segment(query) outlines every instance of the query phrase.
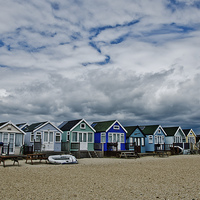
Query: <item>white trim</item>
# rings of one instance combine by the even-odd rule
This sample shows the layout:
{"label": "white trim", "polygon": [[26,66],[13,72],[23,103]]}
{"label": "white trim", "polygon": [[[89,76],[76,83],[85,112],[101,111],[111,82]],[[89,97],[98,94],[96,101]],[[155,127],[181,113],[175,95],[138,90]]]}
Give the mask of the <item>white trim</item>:
{"label": "white trim", "polygon": [[[30,142],[33,143],[34,141],[34,132],[30,132]],[[33,140],[31,140],[31,135],[33,135]]]}
{"label": "white trim", "polygon": [[115,125],[114,124],[113,129],[118,130],[120,130],[120,126],[119,125]]}
{"label": "white trim", "polygon": [[[55,143],[60,143],[61,141],[61,133],[59,132],[55,132]],[[56,141],[56,137],[58,133],[60,137],[60,140],[58,141]]]}
{"label": "white trim", "polygon": [[[112,143],[119,142],[120,143],[125,143],[124,134],[125,133],[112,132],[108,132],[108,143],[110,143],[109,140],[109,134],[112,138],[111,144]],[[114,136],[113,138],[114,133],[116,136],[116,141],[114,141]],[[117,135],[119,135],[119,141],[117,141]],[[123,142],[122,142],[121,138],[122,138],[123,135]]]}
{"label": "white trim", "polygon": [[[149,135],[148,138],[148,142],[149,144],[153,144],[153,135]],[[150,137],[151,137],[151,138],[150,139]],[[150,140],[151,140],[151,141],[150,142]]]}
{"label": "white trim", "polygon": [[56,126],[49,121],[48,121],[45,123],[33,130],[33,132],[38,131],[36,130],[40,129],[48,124],[52,125],[55,129],[58,129],[56,130],[62,133],[64,132],[61,130]]}
{"label": "white trim", "polygon": [[[10,121],[7,122],[0,127],[0,130],[6,126],[10,124],[11,125],[15,127],[13,128],[15,128],[19,131],[25,135],[26,135],[26,133],[14,124]],[[9,131],[10,133],[13,131]],[[19,133],[13,132],[17,134]]]}
{"label": "white trim", "polygon": [[[79,134],[82,133],[82,141],[83,139],[83,134],[86,133],[86,142],[89,143],[94,143],[94,133],[90,131],[72,131],[71,134],[71,142],[76,143],[76,142],[79,143],[80,142],[79,139]],[[88,142],[88,133],[92,133],[92,142]],[[77,133],[77,140],[75,141],[73,141],[73,133]],[[84,142],[83,140],[82,142]]]}
{"label": "white trim", "polygon": [[[117,122],[123,130],[127,133],[127,130],[122,126],[118,120],[115,120],[113,124],[106,130],[107,133],[109,129],[114,126],[115,123]],[[97,121],[97,123],[98,123],[98,122]]]}
{"label": "white trim", "polygon": [[[41,141],[42,139],[42,134],[39,130],[37,133],[36,131],[35,137],[35,141],[38,142],[39,142],[37,139],[37,135],[40,135],[41,137]],[[34,134],[34,133],[33,132],[33,134]]]}
{"label": "white trim", "polygon": [[[101,132],[101,143],[106,143],[106,132]],[[105,137],[105,142],[102,142],[102,136]]]}
{"label": "white trim", "polygon": [[154,133],[153,134],[153,135],[157,134],[155,133],[158,132],[158,128],[159,130],[160,128],[165,135],[166,136],[167,136],[166,132],[164,130],[161,125],[158,125],[158,126]]}
{"label": "white trim", "polygon": [[[86,128],[86,124],[82,122],[81,124],[80,122],[80,129],[85,130]],[[82,128],[82,126],[83,126],[83,127]]]}
{"label": "white trim", "polygon": [[[48,142],[53,143],[54,145],[55,141],[55,137],[54,139],[55,135],[55,131],[49,130],[44,130],[42,131],[43,133],[43,144],[47,144]],[[50,134],[48,133],[52,132],[53,134],[53,141],[51,142],[49,140],[49,136]],[[47,132],[48,134],[48,141],[44,141],[44,133]]]}
{"label": "white trim", "polygon": [[[185,138],[183,139],[186,139],[186,136],[184,132],[180,126],[179,126],[175,134],[173,135],[176,136],[176,135],[179,131],[180,130]],[[181,135],[181,137],[182,137],[182,136]]]}
{"label": "white trim", "polygon": [[[89,125],[85,119],[80,120],[76,125],[74,125],[70,130],[70,131],[74,131],[72,130],[78,126],[78,125],[84,121],[95,133],[97,131],[90,125]],[[76,120],[71,120],[74,121]],[[68,122],[68,121],[67,120],[67,122]]]}
{"label": "white trim", "polygon": [[195,132],[191,129],[190,129],[189,133],[192,132],[195,136],[196,138],[196,136]]}

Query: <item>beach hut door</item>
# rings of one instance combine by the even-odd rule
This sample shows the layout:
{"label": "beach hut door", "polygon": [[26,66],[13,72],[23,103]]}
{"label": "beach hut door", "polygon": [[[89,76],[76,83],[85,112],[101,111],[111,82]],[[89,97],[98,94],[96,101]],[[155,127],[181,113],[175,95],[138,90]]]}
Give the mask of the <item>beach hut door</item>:
{"label": "beach hut door", "polygon": [[80,146],[80,150],[88,150],[87,134],[88,133],[79,133],[79,138]]}
{"label": "beach hut door", "polygon": [[49,131],[45,131],[44,134],[44,150],[47,151],[53,151],[54,149],[54,132]]}

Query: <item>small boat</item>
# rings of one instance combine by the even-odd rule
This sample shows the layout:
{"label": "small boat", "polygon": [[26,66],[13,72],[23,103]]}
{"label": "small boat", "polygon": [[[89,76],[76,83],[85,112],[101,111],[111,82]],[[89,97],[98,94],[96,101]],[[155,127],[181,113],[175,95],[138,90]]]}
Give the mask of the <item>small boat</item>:
{"label": "small boat", "polygon": [[70,155],[52,155],[48,157],[48,159],[49,163],[58,164],[77,164],[78,162],[76,158],[74,156]]}

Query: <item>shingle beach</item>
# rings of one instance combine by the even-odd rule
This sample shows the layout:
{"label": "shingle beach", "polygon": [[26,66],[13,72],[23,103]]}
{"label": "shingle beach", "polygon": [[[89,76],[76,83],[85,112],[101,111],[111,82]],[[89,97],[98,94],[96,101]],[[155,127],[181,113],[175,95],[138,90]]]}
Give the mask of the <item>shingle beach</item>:
{"label": "shingle beach", "polygon": [[200,155],[181,155],[179,156],[171,156],[166,158],[154,157],[149,156],[136,159],[104,158],[86,158],[78,160],[79,164],[63,165],[55,165],[35,162],[33,165],[25,163],[25,160],[20,160],[20,166],[12,166],[12,161],[6,161],[6,167],[0,166],[0,172],[1,182],[0,187],[1,195],[1,199],[31,199],[35,200],[50,199],[79,199],[83,200],[96,199],[168,199],[172,200],[179,199],[195,200],[200,199],[200,188],[199,184],[200,170]]}

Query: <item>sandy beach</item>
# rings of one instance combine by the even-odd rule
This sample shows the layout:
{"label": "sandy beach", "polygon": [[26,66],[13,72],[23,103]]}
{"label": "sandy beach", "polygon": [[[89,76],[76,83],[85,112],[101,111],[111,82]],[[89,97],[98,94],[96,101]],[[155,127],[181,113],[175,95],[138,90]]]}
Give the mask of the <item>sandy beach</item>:
{"label": "sandy beach", "polygon": [[166,158],[152,157],[144,157],[136,159],[104,158],[87,158],[78,160],[79,164],[69,165],[59,165],[45,164],[45,162],[39,163],[35,161],[34,165],[26,164],[24,160],[20,160],[20,166],[12,166],[12,161],[6,161],[6,167],[0,166],[0,172],[1,182],[0,187],[1,195],[1,199],[31,199],[35,200],[48,199],[171,199],[169,200],[180,199],[195,200],[200,199],[200,187],[199,183],[200,171],[200,155],[181,155],[179,156],[171,156]]}

